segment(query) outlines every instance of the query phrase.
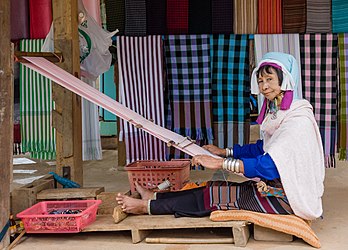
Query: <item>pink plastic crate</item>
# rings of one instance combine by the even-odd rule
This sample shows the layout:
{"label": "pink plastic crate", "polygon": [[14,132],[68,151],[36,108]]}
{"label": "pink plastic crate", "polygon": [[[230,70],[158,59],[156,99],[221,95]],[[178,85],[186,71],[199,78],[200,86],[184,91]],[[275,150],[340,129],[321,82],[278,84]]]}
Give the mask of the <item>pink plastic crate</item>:
{"label": "pink plastic crate", "polygon": [[160,184],[166,180],[168,180],[171,184],[170,191],[177,191],[181,189],[189,180],[190,172],[190,160],[183,160],[161,161],[150,160],[150,161],[142,160],[144,161],[136,161],[129,164],[124,168],[128,173],[128,177],[131,190],[132,194],[135,190],[135,182],[136,180],[139,184],[148,189],[154,189]]}
{"label": "pink plastic crate", "polygon": [[[31,233],[75,233],[79,232],[88,225],[95,221],[98,207],[101,202],[100,200],[71,200],[67,201],[46,201],[40,202],[25,210],[16,215],[17,217],[22,219],[26,232]],[[70,210],[82,210],[79,214],[48,214],[53,210],[59,211]]]}

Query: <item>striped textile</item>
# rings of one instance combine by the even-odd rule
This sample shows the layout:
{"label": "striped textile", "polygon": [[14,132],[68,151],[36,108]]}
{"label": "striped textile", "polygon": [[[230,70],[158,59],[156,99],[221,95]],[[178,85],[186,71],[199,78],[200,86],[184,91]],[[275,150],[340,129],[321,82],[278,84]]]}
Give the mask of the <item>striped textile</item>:
{"label": "striped textile", "polygon": [[339,0],[332,0],[332,32],[335,33],[341,33],[348,32],[348,14],[347,16],[348,10],[348,3],[347,1]]}
{"label": "striped textile", "polygon": [[331,0],[307,0],[307,16],[306,33],[331,33],[332,30],[331,25]]}
{"label": "striped textile", "polygon": [[[209,48],[209,35],[171,35],[165,37],[165,53],[167,73],[168,89],[168,94],[170,102],[170,109],[172,116],[165,118],[171,121],[171,125],[169,125],[169,129],[183,136],[187,136],[196,141],[197,145],[202,145],[212,143],[213,138],[211,118],[211,86]],[[186,157],[180,151],[171,152],[170,158],[175,157]],[[175,154],[180,152],[180,155]]]}
{"label": "striped textile", "polygon": [[[281,52],[290,54],[294,56],[298,63],[299,67],[299,72],[301,72],[300,59],[301,61],[300,54],[300,45],[299,34],[281,34],[283,35],[277,34],[279,35],[255,35],[255,51],[256,65],[260,62],[264,54],[268,52]],[[302,99],[302,84],[300,79],[298,86],[297,92],[298,94],[298,98]],[[263,100],[262,98],[259,98],[259,107],[261,108]]]}
{"label": "striped textile", "polygon": [[168,34],[187,34],[188,32],[188,12],[189,4],[188,0],[167,0],[167,30]]}
{"label": "striped textile", "polygon": [[125,35],[130,36],[145,36],[146,34],[146,4],[145,0],[125,0]]}
{"label": "striped textile", "polygon": [[250,131],[249,124],[250,108],[249,103],[250,93],[249,60],[249,44],[248,35],[210,35],[210,42],[211,68],[212,76],[213,112],[214,144],[222,148],[230,147],[237,143],[244,144],[249,142]]}
{"label": "striped textile", "polygon": [[229,0],[214,0],[216,1],[212,1],[211,5],[212,11],[212,33],[215,34],[228,34],[233,33],[233,1]]}
{"label": "striped textile", "polygon": [[258,0],[258,32],[256,33],[263,34],[269,34],[282,33],[282,0]]}
{"label": "striped textile", "polygon": [[212,28],[211,21],[212,17],[211,10],[211,0],[190,0],[189,3],[189,12],[188,17],[189,15],[188,24],[188,30],[189,34],[211,34]]}
{"label": "striped textile", "polygon": [[336,126],[337,120],[336,116],[337,102],[337,52],[338,40],[336,34],[304,34],[300,36],[301,58],[302,77],[303,83],[303,95],[313,106],[316,120],[318,124],[322,139],[325,157],[325,163],[326,167],[335,167]]}
{"label": "striped textile", "polygon": [[[82,157],[83,161],[92,160],[102,160],[102,153],[100,131],[98,106],[87,100],[82,98],[82,153]],[[96,88],[97,85],[96,82],[87,78],[81,77],[81,80],[93,87]]]}
{"label": "striped textile", "polygon": [[293,215],[286,215],[268,214],[242,210],[230,210],[226,211],[213,211],[210,216],[211,221],[248,221],[257,225],[295,236],[302,239],[313,247],[320,248],[321,246],[320,242],[317,236],[311,228],[309,222],[297,216]]}
{"label": "striped textile", "polygon": [[146,0],[146,14],[147,34],[150,35],[163,35],[167,33],[166,22],[167,3],[166,0]]}
{"label": "striped textile", "polygon": [[209,181],[207,184],[210,199],[209,202],[209,207],[214,208],[216,207],[219,210],[233,210],[240,209],[258,212],[262,213],[275,214],[294,214],[286,198],[280,198],[273,196],[261,196],[260,192],[256,189],[256,183],[252,181],[248,181],[240,183],[233,182],[219,181]]}
{"label": "striped textile", "polygon": [[[31,157],[40,159],[49,160],[55,159],[56,155],[56,138],[55,129],[51,127],[52,119],[51,113],[54,107],[54,104],[52,98],[52,90],[51,81],[20,63],[20,111],[21,127],[22,153],[29,152]],[[32,40],[26,39],[20,41],[20,51],[29,52],[40,52],[44,41],[43,39],[38,39]]]}
{"label": "striped textile", "polygon": [[233,0],[234,5],[233,8],[233,21],[234,33],[237,34],[253,34],[257,33],[258,8],[258,4],[257,0],[247,0],[249,1],[241,0]]}
{"label": "striped textile", "polygon": [[283,12],[283,17],[282,32],[285,33],[305,33],[306,29],[306,0],[282,0],[283,5],[282,14]]}
{"label": "striped textile", "polygon": [[[120,100],[122,104],[148,119],[152,119],[154,123],[164,127],[163,86],[163,44],[160,36],[134,37],[119,36],[117,40],[117,53],[119,78]],[[165,145],[162,141],[135,127],[123,119],[120,123],[121,127],[119,136],[121,141],[124,140],[126,148],[126,160],[127,164],[137,160],[165,160]]]}
{"label": "striped textile", "polygon": [[107,23],[107,30],[111,32],[116,30],[117,29],[120,31],[116,34],[119,35],[124,35],[125,29],[125,1],[123,0],[105,0],[106,17]]}
{"label": "striped textile", "polygon": [[339,54],[339,64],[340,68],[339,77],[340,80],[339,85],[339,109],[338,116],[339,114],[338,121],[339,121],[338,128],[339,129],[338,134],[338,144],[339,160],[348,160],[348,100],[348,34],[338,34]]}

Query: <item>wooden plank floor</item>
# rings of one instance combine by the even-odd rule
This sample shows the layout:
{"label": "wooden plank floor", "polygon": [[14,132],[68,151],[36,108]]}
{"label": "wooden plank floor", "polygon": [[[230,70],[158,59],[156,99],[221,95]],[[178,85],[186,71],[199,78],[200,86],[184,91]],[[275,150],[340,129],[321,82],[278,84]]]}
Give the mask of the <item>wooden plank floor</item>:
{"label": "wooden plank floor", "polygon": [[143,240],[152,231],[158,229],[173,229],[196,228],[231,228],[231,239],[233,234],[234,241],[236,246],[246,246],[250,234],[249,231],[248,222],[244,221],[212,222],[209,217],[197,218],[193,218],[187,217],[175,218],[171,215],[133,215],[129,216],[125,219],[117,224],[115,224],[112,215],[98,215],[96,221],[84,229],[83,232],[108,231],[120,231],[131,230],[133,243],[137,243]]}

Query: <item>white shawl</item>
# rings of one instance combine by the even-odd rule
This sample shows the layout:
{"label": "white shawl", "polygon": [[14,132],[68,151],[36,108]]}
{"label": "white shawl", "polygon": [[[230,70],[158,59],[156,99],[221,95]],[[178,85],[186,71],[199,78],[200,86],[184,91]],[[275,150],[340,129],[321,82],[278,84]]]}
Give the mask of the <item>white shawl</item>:
{"label": "white shawl", "polygon": [[276,118],[271,114],[267,114],[261,126],[261,130],[264,134],[264,151],[269,154],[274,161],[280,175],[282,184],[291,207],[296,215],[305,219],[312,220],[321,216],[323,211],[321,198],[324,191],[324,185],[323,185],[325,173],[324,158],[321,138],[318,127],[313,114],[312,107],[307,100],[297,100],[292,103],[290,109],[277,111]]}

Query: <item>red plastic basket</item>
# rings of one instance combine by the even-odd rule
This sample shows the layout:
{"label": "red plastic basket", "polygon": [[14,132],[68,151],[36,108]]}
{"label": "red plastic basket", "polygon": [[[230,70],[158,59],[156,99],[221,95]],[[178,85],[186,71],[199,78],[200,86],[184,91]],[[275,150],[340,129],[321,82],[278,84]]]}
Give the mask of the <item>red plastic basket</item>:
{"label": "red plastic basket", "polygon": [[189,181],[190,169],[190,160],[173,160],[171,161],[138,161],[128,164],[124,169],[128,171],[128,175],[131,191],[131,192],[135,192],[135,182],[136,180],[139,184],[148,189],[153,189],[163,182],[167,180],[171,183],[171,191],[175,191],[179,190]]}
{"label": "red plastic basket", "polygon": [[[26,232],[31,233],[75,233],[79,232],[88,225],[95,221],[98,207],[101,202],[100,200],[71,200],[67,201],[46,201],[40,202],[25,210],[16,215],[17,217],[22,219]],[[83,210],[77,214],[48,214],[53,210]]]}

